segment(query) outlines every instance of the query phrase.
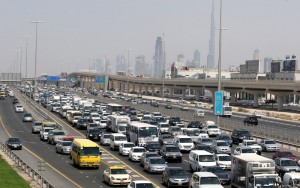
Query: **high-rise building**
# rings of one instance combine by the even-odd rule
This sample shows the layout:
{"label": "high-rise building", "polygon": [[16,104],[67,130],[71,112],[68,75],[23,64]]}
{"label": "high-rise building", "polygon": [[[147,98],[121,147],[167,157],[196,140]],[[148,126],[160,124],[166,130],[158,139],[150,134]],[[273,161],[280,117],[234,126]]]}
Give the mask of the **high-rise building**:
{"label": "high-rise building", "polygon": [[118,55],[116,61],[116,72],[125,72],[129,71],[126,69],[128,69],[126,59],[124,56],[125,55]]}
{"label": "high-rise building", "polygon": [[256,48],[253,54],[253,60],[260,60],[260,51],[257,49]]}
{"label": "high-rise building", "polygon": [[145,56],[141,55],[136,57],[135,68],[135,75],[144,75],[145,71]]}
{"label": "high-rise building", "polygon": [[197,48],[194,53],[193,64],[195,68],[200,68],[200,52]]}
{"label": "high-rise building", "polygon": [[273,60],[271,57],[265,57],[264,60],[264,72],[266,72],[264,73],[271,72],[271,64]]}
{"label": "high-rise building", "polygon": [[209,53],[207,57],[207,68],[215,68],[215,30],[214,13],[214,0],[212,2],[211,20],[210,36],[209,45]]}
{"label": "high-rise building", "polygon": [[110,64],[110,60],[106,58],[105,57],[104,64],[105,65],[104,72],[106,74],[110,74],[111,72]]}
{"label": "high-rise building", "polygon": [[163,71],[165,71],[165,57],[164,44],[164,40],[163,42],[162,37],[157,37],[155,47],[155,53],[153,59],[154,59],[153,70],[153,77],[158,78],[164,77],[163,76]]}

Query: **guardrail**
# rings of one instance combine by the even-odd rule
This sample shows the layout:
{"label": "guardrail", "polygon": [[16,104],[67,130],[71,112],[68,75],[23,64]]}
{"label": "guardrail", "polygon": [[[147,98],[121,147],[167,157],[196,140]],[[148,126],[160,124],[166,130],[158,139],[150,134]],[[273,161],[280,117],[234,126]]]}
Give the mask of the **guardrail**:
{"label": "guardrail", "polygon": [[32,167],[27,164],[10,149],[4,144],[1,141],[0,143],[0,148],[7,156],[13,160],[15,164],[23,170],[32,180],[37,182],[43,188],[54,188],[40,173],[40,172],[35,171]]}

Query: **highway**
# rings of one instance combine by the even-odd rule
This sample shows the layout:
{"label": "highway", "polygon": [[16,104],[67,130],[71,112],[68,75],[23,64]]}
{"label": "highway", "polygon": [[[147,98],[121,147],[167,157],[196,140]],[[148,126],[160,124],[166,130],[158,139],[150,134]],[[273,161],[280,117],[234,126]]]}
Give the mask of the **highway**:
{"label": "highway", "polygon": [[[164,187],[161,183],[161,174],[152,174],[150,175],[142,170],[138,163],[130,162],[127,157],[122,157],[115,151],[110,151],[107,146],[101,147],[103,151],[101,167],[97,170],[83,169],[76,169],[72,164],[68,156],[64,156],[55,153],[54,148],[55,147],[40,141],[38,135],[31,135],[31,123],[22,123],[22,114],[17,114],[15,113],[10,99],[8,98],[2,102],[2,106],[0,109],[0,115],[8,131],[12,133],[12,135],[19,137],[23,141],[23,145],[42,158],[50,165],[57,169],[59,171],[66,177],[66,181],[75,182],[72,184],[76,187],[109,187],[102,182],[102,172],[110,165],[118,165],[118,164],[126,166],[127,170],[133,175],[134,179],[148,179],[154,183],[159,187]],[[191,119],[191,112],[183,112],[175,108],[170,110],[163,107],[159,108],[153,107],[148,104],[142,104],[134,105],[128,102],[111,100],[106,98],[100,98],[101,101],[111,102],[115,102],[134,106],[138,109],[152,111],[159,111],[164,115],[173,115],[186,119]],[[63,120],[58,116],[41,107],[38,109],[51,116],[55,121],[61,125],[65,131],[72,135],[79,136],[84,136],[86,131],[82,130],[78,131],[70,126],[65,120]],[[242,123],[242,117],[237,117],[233,116],[232,118],[221,118],[221,123],[225,126],[245,127]],[[271,126],[282,126],[287,127],[284,122],[274,121],[268,122],[262,120],[256,129],[263,131],[265,131],[264,127]],[[168,166],[180,166],[187,170],[190,176],[191,174],[188,165],[188,154],[183,154],[183,163],[168,163]],[[214,120],[215,116],[211,113],[207,112],[204,120]],[[263,153],[264,156],[271,157],[272,153]],[[90,96],[88,97],[99,99],[100,97]],[[82,96],[86,94],[78,93]],[[300,125],[294,124],[298,126]]]}

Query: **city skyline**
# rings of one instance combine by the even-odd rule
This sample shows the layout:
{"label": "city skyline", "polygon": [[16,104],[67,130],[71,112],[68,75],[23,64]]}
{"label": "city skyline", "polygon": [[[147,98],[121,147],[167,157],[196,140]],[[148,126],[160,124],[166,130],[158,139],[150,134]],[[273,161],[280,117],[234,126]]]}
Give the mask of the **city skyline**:
{"label": "city skyline", "polygon": [[[35,26],[29,22],[36,20],[40,20],[45,22],[39,25],[38,37],[37,73],[59,74],[61,71],[70,72],[89,69],[89,57],[93,57],[93,61],[99,59],[104,60],[105,54],[110,62],[110,71],[114,71],[116,67],[116,58],[118,54],[127,57],[127,52],[130,47],[130,66],[134,70],[135,58],[140,55],[144,55],[146,63],[153,64],[154,49],[156,37],[164,35],[166,54],[166,70],[176,59],[178,54],[184,54],[186,62],[193,60],[193,54],[196,48],[201,54],[201,66],[206,65],[211,27],[211,0],[203,1],[190,0],[186,1],[175,0],[171,2],[167,1],[126,0],[122,1],[93,1],[85,2],[77,0],[67,0],[63,2],[57,0],[42,2],[35,0],[27,1],[2,1],[0,22],[1,26],[0,46],[1,54],[1,72],[11,72],[19,69],[19,65],[21,53],[19,45],[23,45],[22,55],[22,73],[25,74],[25,41],[24,36],[31,36],[28,40],[28,77],[33,76],[34,70]],[[242,2],[238,0],[228,0],[223,2],[223,26],[229,29],[223,32],[222,68],[227,68],[232,65],[237,66],[252,58],[254,49],[260,49],[260,58],[269,57],[276,59],[292,54],[300,55],[299,39],[297,35],[300,29],[296,23],[300,15],[296,8],[300,6],[299,0],[247,0]],[[219,20],[219,0],[215,0],[215,24],[218,25]],[[288,10],[289,14],[277,14]],[[216,27],[215,35],[219,35]],[[217,37],[214,45],[218,43]],[[219,58],[215,55],[215,61]]]}

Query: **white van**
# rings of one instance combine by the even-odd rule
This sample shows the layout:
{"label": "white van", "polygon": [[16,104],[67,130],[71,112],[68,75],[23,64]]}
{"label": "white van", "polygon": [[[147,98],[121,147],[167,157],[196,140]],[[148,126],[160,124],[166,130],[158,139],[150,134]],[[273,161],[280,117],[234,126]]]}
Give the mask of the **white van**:
{"label": "white van", "polygon": [[194,116],[197,117],[204,117],[205,112],[203,111],[205,110],[200,109],[196,109],[194,113]]}
{"label": "white van", "polygon": [[123,143],[127,142],[127,138],[124,134],[118,133],[112,133],[110,136],[110,147],[113,151],[114,150],[118,149],[121,144],[122,143]]}
{"label": "white van", "polygon": [[283,183],[282,181],[283,188],[291,188],[300,186],[300,173],[285,173],[283,177]]}
{"label": "white van", "polygon": [[186,135],[179,135],[174,137],[174,145],[179,146],[177,147],[181,150],[179,151],[190,151],[194,148],[194,144],[192,139],[190,139],[192,138]]}
{"label": "white van", "polygon": [[190,187],[193,188],[223,188],[223,187],[220,182],[218,177],[214,174],[210,172],[194,172],[190,180]]}
{"label": "white van", "polygon": [[208,152],[204,150],[192,150],[189,155],[189,164],[191,171],[199,171],[203,168],[207,166],[217,166],[217,164],[213,154]]}

